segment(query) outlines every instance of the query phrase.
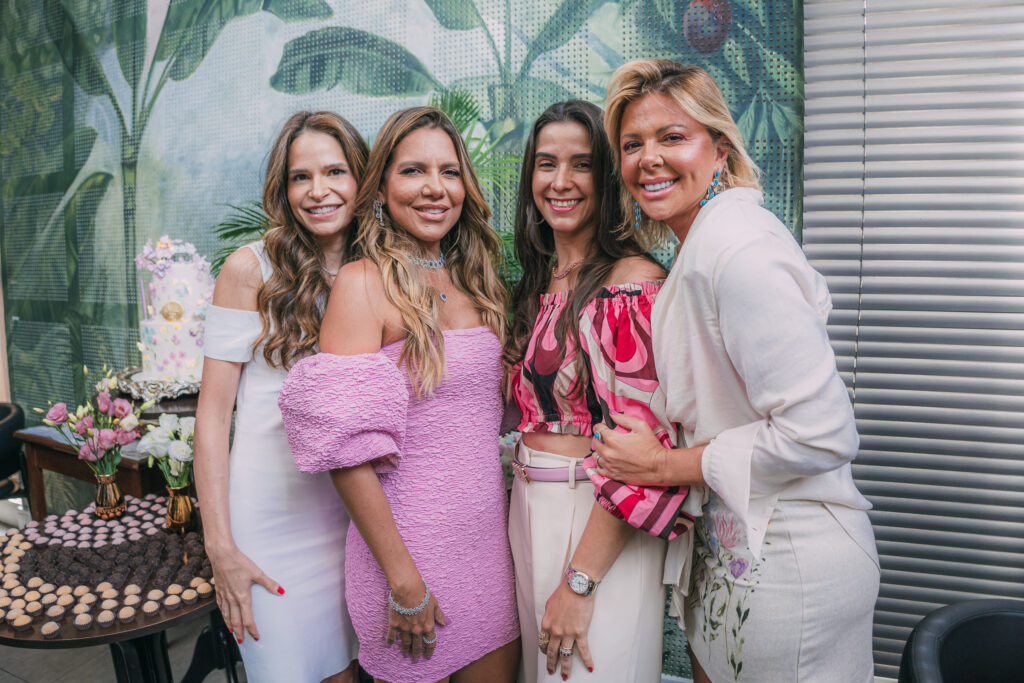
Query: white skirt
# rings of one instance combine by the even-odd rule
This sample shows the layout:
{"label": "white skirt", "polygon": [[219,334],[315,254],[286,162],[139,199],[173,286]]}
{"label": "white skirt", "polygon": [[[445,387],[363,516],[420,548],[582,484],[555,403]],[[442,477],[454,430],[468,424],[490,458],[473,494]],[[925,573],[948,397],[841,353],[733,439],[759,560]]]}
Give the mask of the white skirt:
{"label": "white skirt", "polygon": [[[661,680],[665,588],[662,582],[666,541],[636,530],[594,594],[595,608],[588,635],[589,646],[594,660],[594,672],[589,674],[577,654],[569,680],[590,683],[654,683]],[[552,680],[538,646],[538,633],[548,599],[563,579],[563,573],[579,541],[595,501],[594,488],[590,480],[526,483],[518,475],[513,484],[509,524],[509,537],[516,573],[517,602],[522,635],[523,664],[520,678],[528,683]],[[580,460],[535,450],[520,444],[517,456],[522,463],[534,467],[566,467],[573,471]]]}
{"label": "white skirt", "polygon": [[872,640],[873,612],[879,589],[879,568],[872,529],[865,511],[815,501],[779,500],[771,517],[760,558],[754,559],[747,547],[741,524],[713,493],[695,525],[695,556],[689,591],[683,610],[686,635],[694,656],[714,683],[726,681],[871,683],[873,679]]}
{"label": "white skirt", "polygon": [[240,648],[249,683],[316,683],[347,668],[357,655],[358,645],[345,602],[344,559],[349,517],[327,473],[307,475],[297,471],[284,434],[236,432],[230,459],[229,496],[232,534],[238,548],[287,591],[282,595],[272,595],[259,584],[252,587],[252,610],[261,640],[246,637]]}

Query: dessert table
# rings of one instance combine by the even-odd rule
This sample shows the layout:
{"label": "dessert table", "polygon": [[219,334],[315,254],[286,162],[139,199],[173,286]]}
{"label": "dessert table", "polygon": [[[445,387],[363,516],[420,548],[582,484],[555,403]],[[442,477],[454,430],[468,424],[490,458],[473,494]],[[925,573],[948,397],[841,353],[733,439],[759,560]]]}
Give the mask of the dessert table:
{"label": "dessert table", "polygon": [[[40,522],[48,514],[43,475],[43,469],[95,484],[96,478],[86,463],[77,458],[75,449],[61,439],[56,429],[45,426],[37,426],[15,431],[14,436],[24,442],[26,466],[26,486],[32,518]],[[146,467],[146,457],[135,453],[134,443],[122,448],[122,459],[118,466],[117,483],[123,493],[139,498],[151,493],[161,493],[166,489],[163,477],[157,469]]]}
{"label": "dessert table", "polygon": [[215,604],[211,569],[199,530],[180,535],[163,529],[167,499],[152,493],[141,499],[126,495],[126,513],[114,521],[96,518],[91,507],[80,512],[72,510],[29,523],[25,530],[0,530],[0,644],[34,649],[69,648],[109,645],[118,683],[171,683],[172,677],[167,651],[166,628],[202,616],[211,620],[198,639],[190,668],[182,680],[186,683],[198,683],[213,669],[224,668],[228,682],[237,681],[234,664],[241,659]]}

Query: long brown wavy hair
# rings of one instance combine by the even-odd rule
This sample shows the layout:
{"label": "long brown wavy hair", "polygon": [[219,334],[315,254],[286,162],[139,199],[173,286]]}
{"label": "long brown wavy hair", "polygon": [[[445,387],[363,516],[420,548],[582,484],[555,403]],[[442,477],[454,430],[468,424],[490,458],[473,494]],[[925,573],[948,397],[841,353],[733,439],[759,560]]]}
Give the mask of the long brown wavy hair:
{"label": "long brown wavy hair", "polygon": [[[330,284],[323,269],[324,256],[318,243],[293,213],[287,196],[289,155],[292,144],[300,135],[308,131],[324,133],[333,137],[339,142],[350,170],[358,184],[363,177],[369,152],[366,143],[352,124],[337,114],[327,111],[300,111],[290,117],[276,138],[269,155],[262,202],[272,226],[263,237],[266,254],[273,268],[272,274],[261,286],[257,295],[257,306],[262,326],[261,333],[254,343],[253,349],[264,343],[263,355],[269,366],[288,369],[299,359],[316,351],[324,308],[330,292]],[[355,231],[350,224],[346,231],[343,262],[351,257]]]}
{"label": "long brown wavy hair", "polygon": [[[533,124],[525,147],[515,215],[514,250],[523,274],[512,295],[512,318],[510,338],[505,348],[504,357],[506,394],[511,386],[511,374],[515,365],[523,360],[539,311],[541,295],[547,291],[556,257],[553,231],[545,222],[533,199],[532,183],[539,133],[547,124],[558,122],[571,122],[581,125],[589,136],[591,148],[591,170],[597,204],[592,219],[595,223],[594,237],[583,263],[578,267],[576,284],[568,296],[567,304],[556,322],[555,333],[561,354],[565,356],[567,340],[579,350],[579,317],[584,307],[597,294],[619,260],[631,256],[648,256],[641,238],[625,222],[620,197],[621,181],[616,169],[609,141],[602,124],[602,110],[591,102],[570,100],[551,105]],[[583,353],[578,353],[575,360],[576,379],[570,394],[577,398],[591,382],[590,369]]]}
{"label": "long brown wavy hair", "polygon": [[490,210],[485,201],[463,140],[450,120],[436,107],[421,106],[397,111],[382,125],[371,151],[356,202],[359,229],[354,249],[379,267],[386,297],[400,312],[407,334],[399,362],[404,362],[417,395],[430,395],[446,375],[444,339],[438,320],[440,302],[438,293],[422,284],[410,257],[418,252],[419,246],[400,224],[392,221],[385,207],[383,227],[374,215],[373,204],[385,186],[394,151],[400,142],[413,131],[423,128],[440,129],[451,139],[459,160],[461,177],[466,193],[458,221],[441,240],[440,248],[454,285],[467,294],[487,327],[504,343],[507,329],[505,310],[507,296],[495,269],[495,262],[501,255],[501,241],[489,223]]}

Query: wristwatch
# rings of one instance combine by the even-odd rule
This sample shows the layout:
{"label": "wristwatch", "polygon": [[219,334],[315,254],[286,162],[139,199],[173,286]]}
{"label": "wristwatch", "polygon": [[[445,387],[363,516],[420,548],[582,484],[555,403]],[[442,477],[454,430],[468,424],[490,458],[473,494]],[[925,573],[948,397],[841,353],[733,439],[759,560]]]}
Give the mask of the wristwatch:
{"label": "wristwatch", "polygon": [[590,596],[596,589],[600,582],[592,580],[590,576],[583,572],[575,569],[570,564],[566,569],[564,575],[565,581],[573,592],[583,597]]}

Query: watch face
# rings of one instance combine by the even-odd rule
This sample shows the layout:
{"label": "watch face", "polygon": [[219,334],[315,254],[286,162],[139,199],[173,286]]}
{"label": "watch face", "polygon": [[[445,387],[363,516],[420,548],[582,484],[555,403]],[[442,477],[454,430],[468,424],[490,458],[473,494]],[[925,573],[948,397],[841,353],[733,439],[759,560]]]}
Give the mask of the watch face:
{"label": "watch face", "polygon": [[587,577],[580,573],[573,574],[569,580],[569,585],[572,590],[578,594],[585,594],[587,591],[590,583]]}

